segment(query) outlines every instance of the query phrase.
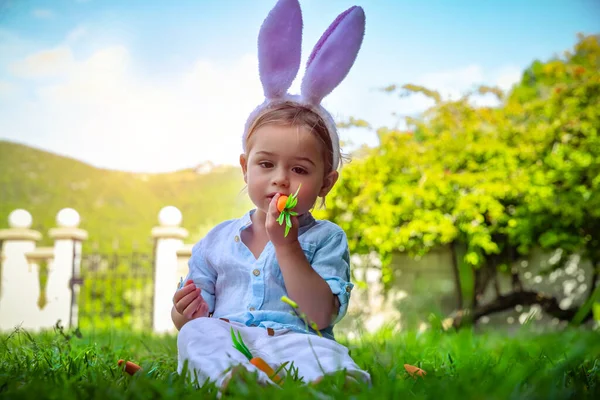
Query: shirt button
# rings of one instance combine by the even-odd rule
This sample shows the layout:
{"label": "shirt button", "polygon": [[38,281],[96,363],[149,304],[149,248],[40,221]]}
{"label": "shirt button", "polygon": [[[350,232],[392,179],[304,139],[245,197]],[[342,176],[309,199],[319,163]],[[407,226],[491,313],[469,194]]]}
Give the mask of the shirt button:
{"label": "shirt button", "polygon": [[236,235],[234,238],[235,243],[236,242],[239,242],[240,240],[239,236]]}
{"label": "shirt button", "polygon": [[253,273],[255,276],[259,276],[260,275],[260,271],[257,269],[255,269],[254,268]]}
{"label": "shirt button", "polygon": [[250,311],[255,311],[255,308],[254,307],[250,307],[249,310]]}
{"label": "shirt button", "polygon": [[347,288],[346,286],[346,292],[350,293],[352,289],[349,285]]}

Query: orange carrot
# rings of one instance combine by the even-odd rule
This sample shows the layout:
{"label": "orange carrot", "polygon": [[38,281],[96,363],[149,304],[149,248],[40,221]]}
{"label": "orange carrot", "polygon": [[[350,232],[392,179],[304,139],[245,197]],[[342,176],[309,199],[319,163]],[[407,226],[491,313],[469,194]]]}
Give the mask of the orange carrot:
{"label": "orange carrot", "polygon": [[415,375],[422,377],[424,377],[425,374],[426,376],[426,372],[420,368],[417,367],[409,364],[404,364],[405,371],[406,370],[411,376],[415,377]]}
{"label": "orange carrot", "polygon": [[231,327],[231,334],[233,345],[236,349],[246,356],[250,363],[268,375],[270,379],[279,384],[283,383],[282,382],[282,378],[273,370],[269,364],[265,362],[262,358],[253,356],[248,348],[244,343],[239,330],[237,333],[237,338],[233,327]]}
{"label": "orange carrot", "polygon": [[282,378],[278,375],[275,372],[272,367],[261,358],[259,357],[255,357],[250,360],[250,363],[257,367],[260,370],[266,373],[269,377],[271,379],[276,383],[281,384],[282,380]]}
{"label": "orange carrot", "polygon": [[288,199],[288,196],[284,195],[282,195],[278,198],[277,203],[277,209],[280,213],[281,212],[285,209],[286,203]]}
{"label": "orange carrot", "polygon": [[126,372],[130,375],[134,375],[137,371],[141,370],[141,367],[133,362],[127,361],[121,359],[119,360],[118,361],[118,366],[121,366],[124,362],[125,364],[125,372]]}

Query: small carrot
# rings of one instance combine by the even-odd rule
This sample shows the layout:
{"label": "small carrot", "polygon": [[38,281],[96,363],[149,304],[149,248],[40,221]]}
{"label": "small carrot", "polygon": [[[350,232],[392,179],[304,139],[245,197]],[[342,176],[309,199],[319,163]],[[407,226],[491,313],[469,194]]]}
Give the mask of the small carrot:
{"label": "small carrot", "polygon": [[268,375],[270,379],[279,384],[283,382],[282,378],[280,377],[272,367],[261,358],[252,356],[251,352],[244,343],[240,333],[238,333],[237,339],[232,326],[231,330],[231,334],[233,343],[233,347],[240,351],[243,355],[244,354],[251,364],[255,366],[260,370],[264,372]]}
{"label": "small carrot", "polygon": [[415,375],[422,377],[424,377],[426,375],[426,371],[425,371],[418,367],[408,364],[404,364],[404,367],[407,372],[412,376],[415,377]]}
{"label": "small carrot", "polygon": [[299,192],[301,185],[300,185],[295,193],[289,196],[283,195],[280,196],[277,201],[277,208],[280,214],[277,221],[282,226],[285,220],[286,226],[284,237],[285,236],[286,238],[292,226],[291,216],[297,216],[298,213],[291,210],[296,206],[298,201],[297,196]]}
{"label": "small carrot", "polygon": [[119,361],[118,359],[118,366],[122,366],[123,363],[125,363],[125,370],[129,375],[133,375],[140,370],[142,370],[140,366],[132,362],[123,360],[124,359],[120,359]]}
{"label": "small carrot", "polygon": [[283,382],[282,378],[278,375],[276,373],[274,369],[260,357],[254,357],[248,361],[255,366],[260,370],[266,373],[269,377],[271,379],[276,383],[280,384]]}
{"label": "small carrot", "polygon": [[285,210],[287,199],[288,201],[288,196],[284,195],[282,195],[278,198],[277,203],[277,209],[279,212],[283,212],[284,208]]}

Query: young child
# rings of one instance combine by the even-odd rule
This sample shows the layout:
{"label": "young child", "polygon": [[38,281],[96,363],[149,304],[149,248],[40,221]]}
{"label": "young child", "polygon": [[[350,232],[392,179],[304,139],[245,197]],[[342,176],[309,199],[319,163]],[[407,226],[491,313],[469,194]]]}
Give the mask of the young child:
{"label": "young child", "polygon": [[[354,7],[339,15],[318,42],[309,58],[300,96],[286,93],[299,70],[302,30],[301,10],[297,0],[279,0],[262,25],[258,40],[259,70],[266,100],[248,117],[242,141],[244,152],[240,157],[240,163],[250,198],[256,207],[241,218],[220,223],[194,246],[185,285],[176,292],[173,298],[172,318],[178,330],[178,370],[181,374],[185,361],[200,385],[208,379],[221,387],[227,385],[233,367],[242,366],[250,371],[257,371],[261,382],[271,382],[267,375],[248,362],[247,358],[233,346],[230,330],[238,331],[255,357],[260,357],[275,369],[286,362],[295,367],[306,383],[317,381],[327,374],[342,370],[354,378],[369,382],[371,377],[351,359],[346,348],[335,341],[332,328],[346,313],[351,290],[347,239],[343,229],[328,221],[315,220],[309,212],[320,196],[323,200],[337,181],[341,154],[337,132],[333,118],[319,103],[345,78],[354,62],[363,39],[365,18],[362,8]],[[292,217],[292,228],[286,237],[285,226],[278,223],[277,202],[280,196],[293,194],[299,188],[296,217]],[[322,333],[321,337],[301,319],[292,307],[281,300],[282,296],[290,297]]]}

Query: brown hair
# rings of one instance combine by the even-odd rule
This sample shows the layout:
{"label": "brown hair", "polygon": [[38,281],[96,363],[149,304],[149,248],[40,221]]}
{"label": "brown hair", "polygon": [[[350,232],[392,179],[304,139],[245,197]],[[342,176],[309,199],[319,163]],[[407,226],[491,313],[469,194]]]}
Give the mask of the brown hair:
{"label": "brown hair", "polygon": [[333,149],[331,138],[325,122],[322,117],[307,106],[288,101],[276,103],[271,105],[258,115],[249,127],[246,142],[247,143],[254,132],[264,125],[274,124],[276,125],[306,127],[324,144],[324,150],[325,175],[333,170],[333,157],[334,151],[338,152],[338,156],[340,156],[340,149]]}

